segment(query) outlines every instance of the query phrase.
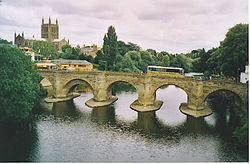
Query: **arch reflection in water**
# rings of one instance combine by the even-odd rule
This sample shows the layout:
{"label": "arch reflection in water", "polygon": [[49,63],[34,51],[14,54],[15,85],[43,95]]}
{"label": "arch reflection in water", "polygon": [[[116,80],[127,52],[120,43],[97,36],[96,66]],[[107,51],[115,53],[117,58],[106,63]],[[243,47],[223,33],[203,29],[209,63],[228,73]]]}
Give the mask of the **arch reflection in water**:
{"label": "arch reflection in water", "polygon": [[181,112],[179,109],[180,104],[184,102],[187,102],[187,95],[185,91],[173,85],[164,85],[156,91],[156,96],[158,100],[162,100],[164,102],[161,108],[157,111],[156,112],[158,118],[167,125],[173,126],[173,127],[183,123],[185,121],[186,117],[186,115],[182,113]]}
{"label": "arch reflection in water", "polygon": [[224,91],[218,91],[209,95],[207,99],[206,98],[206,103],[210,106],[213,111],[213,115],[212,115],[205,119],[211,124],[211,120],[214,120],[214,123],[212,125],[216,131],[217,131],[221,134],[230,136],[235,127],[240,125],[240,119],[238,114],[237,116],[237,112],[239,114],[242,109],[241,106],[242,106],[242,102],[241,101],[237,95],[232,94],[232,92]]}
{"label": "arch reflection in water", "polygon": [[35,123],[31,125],[33,127],[31,128],[21,128],[17,126],[4,124],[0,123],[0,161],[3,162],[29,162],[33,161],[37,158],[37,154],[39,147],[38,139],[37,128]]}

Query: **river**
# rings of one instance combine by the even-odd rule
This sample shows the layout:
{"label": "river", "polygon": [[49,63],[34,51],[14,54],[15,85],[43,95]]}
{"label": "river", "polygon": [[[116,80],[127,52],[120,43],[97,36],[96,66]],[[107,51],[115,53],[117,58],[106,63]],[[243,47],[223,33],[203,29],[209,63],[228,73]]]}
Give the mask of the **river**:
{"label": "river", "polygon": [[92,109],[87,107],[84,102],[93,97],[93,93],[82,93],[81,96],[70,101],[66,102],[43,104],[39,113],[35,115],[35,120],[30,130],[13,131],[7,127],[1,127],[0,142],[0,161],[19,161],[42,162],[209,162],[248,161],[248,150],[240,145],[228,135],[227,128],[231,121],[229,112],[222,118],[216,111],[211,115],[204,118],[200,118],[196,119],[181,113],[178,108],[181,102],[187,102],[187,96],[185,92],[179,88],[171,85],[165,88],[157,90],[157,99],[165,102],[159,111],[139,114],[128,107],[137,97],[137,92],[127,92],[123,91],[116,93],[118,100],[113,104],[109,106]]}

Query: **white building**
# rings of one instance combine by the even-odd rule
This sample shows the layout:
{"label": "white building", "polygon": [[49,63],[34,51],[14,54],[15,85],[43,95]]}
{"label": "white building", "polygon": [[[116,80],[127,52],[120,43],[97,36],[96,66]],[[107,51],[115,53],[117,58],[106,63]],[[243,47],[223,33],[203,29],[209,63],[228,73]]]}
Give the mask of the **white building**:
{"label": "white building", "polygon": [[26,53],[24,54],[31,56],[31,61],[34,61],[41,60],[41,55],[35,54],[35,52],[33,52],[31,48],[25,47],[18,47]]}
{"label": "white building", "polygon": [[249,75],[248,66],[245,67],[245,72],[241,72],[240,78],[240,82],[243,83],[248,83],[249,79]]}

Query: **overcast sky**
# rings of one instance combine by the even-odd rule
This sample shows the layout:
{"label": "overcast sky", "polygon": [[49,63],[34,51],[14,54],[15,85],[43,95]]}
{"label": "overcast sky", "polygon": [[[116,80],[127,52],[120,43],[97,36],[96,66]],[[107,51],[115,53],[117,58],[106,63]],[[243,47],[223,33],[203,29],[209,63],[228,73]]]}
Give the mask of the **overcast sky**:
{"label": "overcast sky", "polygon": [[69,38],[71,44],[88,45],[96,44],[102,48],[103,37],[110,25],[114,26],[119,40],[135,43],[145,49],[151,48],[159,51],[166,51],[172,53],[184,53],[192,51],[193,49],[204,48],[208,50],[214,47],[218,47],[221,41],[223,40],[228,29],[239,23],[248,23],[248,0],[3,0],[0,3],[0,38],[6,39],[12,41],[14,37],[14,32],[20,33],[24,32],[25,37],[31,38],[34,34],[35,38],[40,38],[41,19],[44,18],[47,24],[49,16],[54,24],[57,17],[59,23],[60,39]]}

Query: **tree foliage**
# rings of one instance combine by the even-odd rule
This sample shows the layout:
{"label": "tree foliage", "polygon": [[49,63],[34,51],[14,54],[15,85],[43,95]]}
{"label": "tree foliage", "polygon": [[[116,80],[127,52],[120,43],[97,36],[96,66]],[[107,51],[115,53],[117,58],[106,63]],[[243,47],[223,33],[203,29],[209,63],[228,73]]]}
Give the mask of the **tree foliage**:
{"label": "tree foliage", "polygon": [[202,49],[192,50],[191,53],[187,53],[186,56],[192,59],[194,59],[198,58],[205,53],[205,49],[203,47]]}
{"label": "tree foliage", "polygon": [[235,77],[235,79],[239,79],[239,73],[245,71],[245,67],[248,63],[248,24],[238,24],[233,27],[229,29],[224,40],[220,44],[219,48],[213,48],[207,52],[203,49],[195,50],[185,56],[191,57],[193,59],[192,64],[193,70],[198,72],[202,72],[208,74],[208,75],[213,74],[222,74],[228,76]]}
{"label": "tree foliage", "polygon": [[162,66],[168,67],[169,65],[170,67],[170,60],[169,55],[166,55],[162,57]]}
{"label": "tree foliage", "polygon": [[61,52],[60,57],[64,59],[79,60],[79,59],[82,60],[86,60],[81,58],[83,58],[84,57],[80,57],[80,48],[79,44],[77,47],[71,47],[71,45],[64,45],[62,48],[62,54]]}
{"label": "tree foliage", "polygon": [[244,72],[245,66],[248,62],[248,24],[238,24],[231,28],[230,28],[226,35],[226,37],[221,43],[221,47],[220,45],[221,51],[220,59],[222,62],[221,71],[226,75],[231,76],[235,76],[233,77],[238,78],[240,72]]}
{"label": "tree foliage", "polygon": [[0,44],[10,44],[12,43],[8,41],[0,38]]}
{"label": "tree foliage", "polygon": [[1,61],[0,68],[1,71],[0,78],[0,121],[7,121],[19,123],[20,122],[27,121],[31,111],[34,106],[39,100],[41,96],[42,90],[43,92],[41,85],[39,85],[41,78],[37,72],[36,67],[32,64],[30,56],[26,56],[22,51],[17,48],[2,47],[4,48],[0,48],[0,63]]}
{"label": "tree foliage", "polygon": [[97,60],[99,56],[98,53],[100,52],[97,52],[97,56],[98,56],[96,60],[95,61],[91,55],[87,55],[83,53],[81,53],[81,49],[79,45],[75,47],[71,47],[70,45],[64,45],[62,48],[62,54],[61,52],[60,57],[64,59],[79,60],[85,60],[92,63],[97,62],[96,64],[98,64],[98,60]]}
{"label": "tree foliage", "polygon": [[246,111],[245,110],[244,114],[241,119],[241,126],[237,127],[233,133],[233,136],[237,138],[239,142],[240,142],[245,145],[248,145],[249,143],[248,144],[249,140],[249,123],[248,118],[249,120],[248,112]]}
{"label": "tree foliage", "polygon": [[191,61],[189,60],[188,59],[184,54],[179,54],[175,56],[172,60],[171,66],[183,68],[185,71],[185,72],[189,72],[190,70],[191,65]]}
{"label": "tree foliage", "polygon": [[[179,67],[184,68],[185,72],[195,71],[196,72],[202,72],[208,76],[212,74],[221,74],[233,76],[237,69],[238,73],[243,71],[248,59],[248,47],[246,46],[248,43],[247,34],[248,36],[247,28],[248,30],[248,25],[244,25],[240,24],[230,29],[226,36],[225,40],[221,43],[220,47],[211,49],[206,52],[204,48],[193,50],[189,53],[183,54],[171,54],[167,52],[163,51],[159,53],[155,50],[150,48],[145,51],[141,50],[140,46],[130,42],[126,43],[122,41],[116,41],[117,37],[115,33],[114,27],[110,26],[108,33],[104,37],[104,41],[102,51],[99,51],[99,55],[94,59],[94,63],[99,64],[99,69],[109,71],[117,71],[138,72],[138,70],[142,72],[146,72],[148,64],[149,65],[167,66],[174,67]],[[110,44],[111,42],[109,38],[115,38],[112,43],[117,49],[113,47],[113,52],[115,53],[110,53],[112,45]],[[119,56],[119,60],[116,60],[117,56]],[[110,54],[113,54],[111,58]]]}
{"label": "tree foliage", "polygon": [[214,48],[213,51],[210,56],[207,60],[206,62],[207,68],[207,72],[208,70],[209,74],[220,74],[220,67],[222,63],[221,62],[220,57],[221,51],[220,53],[221,49],[219,48]]}
{"label": "tree foliage", "polygon": [[156,50],[150,49],[145,50],[151,54],[151,55],[156,56],[157,55]]}
{"label": "tree foliage", "polygon": [[33,43],[33,47],[32,47],[34,51],[41,54],[41,56],[42,54],[44,58],[51,59],[55,59],[57,56],[57,52],[52,43],[45,41],[36,41]]}
{"label": "tree foliage", "polygon": [[241,116],[240,117],[240,126],[236,127],[236,128],[233,132],[233,136],[237,138],[238,141],[244,145],[248,146],[249,144],[249,102],[248,93],[243,99],[243,104],[241,108],[241,110],[237,110],[237,115]]}
{"label": "tree foliage", "polygon": [[118,53],[117,44],[117,36],[115,30],[116,29],[112,26],[109,26],[107,34],[104,35],[103,44],[103,53],[107,60],[106,59],[107,64],[107,68],[108,70],[112,70],[113,65],[116,57],[117,51]]}
{"label": "tree foliage", "polygon": [[118,53],[123,56],[128,52],[131,51],[140,51],[141,49],[141,47],[136,44],[129,42],[126,44],[126,43],[122,41],[118,41],[117,44],[118,49]]}

